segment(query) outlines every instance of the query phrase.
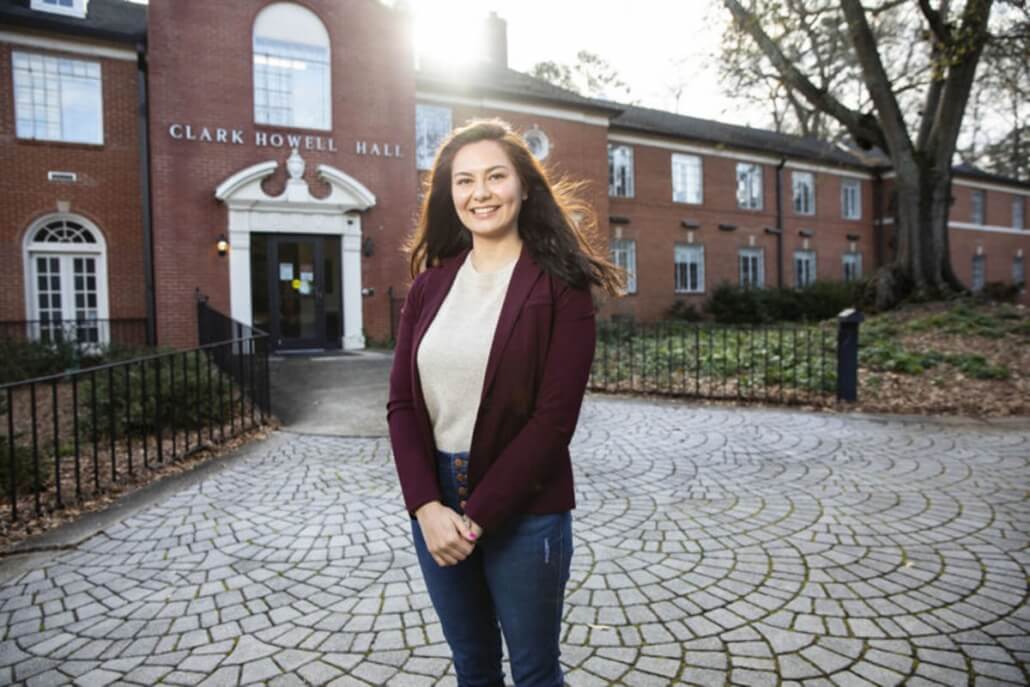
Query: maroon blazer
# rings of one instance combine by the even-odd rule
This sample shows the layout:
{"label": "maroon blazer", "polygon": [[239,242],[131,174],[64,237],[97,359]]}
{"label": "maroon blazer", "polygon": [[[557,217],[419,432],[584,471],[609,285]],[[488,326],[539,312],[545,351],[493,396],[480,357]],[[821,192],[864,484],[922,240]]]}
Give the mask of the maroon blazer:
{"label": "maroon blazer", "polygon": [[[509,283],[492,342],[469,452],[469,494],[464,512],[485,530],[491,530],[517,514],[562,512],[575,507],[572,469],[568,447],[576,426],[594,354],[596,337],[593,301],[589,289],[577,289],[541,270],[524,243]],[[417,275],[403,305],[391,375],[387,415],[393,452],[407,511],[412,515],[422,504],[442,498],[436,475],[435,443],[415,361],[417,348],[444,300],[470,248]]]}

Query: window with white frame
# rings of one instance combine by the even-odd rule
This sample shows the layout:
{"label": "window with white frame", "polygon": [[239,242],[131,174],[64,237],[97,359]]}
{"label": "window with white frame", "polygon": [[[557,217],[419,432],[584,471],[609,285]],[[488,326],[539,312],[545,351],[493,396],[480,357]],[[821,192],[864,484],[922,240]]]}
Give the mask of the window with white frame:
{"label": "window with white frame", "polygon": [[433,105],[416,104],[416,140],[415,144],[416,156],[416,166],[418,170],[427,170],[431,169],[437,150],[442,142],[452,130],[452,113],[449,107]]}
{"label": "window with white frame", "polygon": [[674,202],[698,204],[702,203],[703,186],[702,181],[702,161],[700,156],[676,153],[671,154],[673,197]]}
{"label": "window with white frame", "polygon": [[18,51],[12,51],[12,58],[17,138],[96,144],[103,144],[103,116],[101,68],[99,62]]}
{"label": "window with white frame", "polygon": [[807,172],[802,172],[796,171],[792,173],[793,197],[793,204],[795,213],[803,215],[811,215],[815,214],[814,180],[814,174]]}
{"label": "window with white frame", "polygon": [[984,190],[976,189],[971,192],[971,214],[970,219],[973,224],[981,225],[985,223],[985,213],[986,193]]}
{"label": "window with white frame", "polygon": [[88,0],[31,0],[31,9],[41,11],[77,17],[82,19],[86,17],[87,4]]}
{"label": "window with white frame", "polygon": [[844,219],[855,220],[861,219],[861,182],[856,179],[841,179],[841,200],[842,216]]}
{"label": "window with white frame", "polygon": [[1012,228],[1021,229],[1025,228],[1025,202],[1023,196],[1015,195],[1012,200]]}
{"label": "window with white frame", "polygon": [[972,267],[971,290],[978,291],[982,290],[985,284],[986,276],[985,255],[974,255],[972,259]]}
{"label": "window with white frame", "polygon": [[627,239],[614,239],[611,244],[612,262],[626,271],[627,275],[627,293],[636,293],[637,289],[636,272],[636,244],[635,240]]}
{"label": "window with white frame", "polygon": [[745,248],[739,250],[738,256],[739,262],[739,283],[742,288],[762,288],[764,285],[764,251],[760,248]]}
{"label": "window with white frame", "polygon": [[291,2],[278,2],[267,6],[258,15],[254,24],[253,41],[254,115],[257,124],[324,130],[331,130],[331,79],[329,34],[324,24],[311,10]]}
{"label": "window with white frame", "polygon": [[816,280],[816,255],[814,251],[808,250],[795,251],[794,259],[795,261],[795,288],[802,288],[810,285]]}
{"label": "window with white frame", "polygon": [[633,148],[627,145],[615,144],[608,144],[609,195],[613,197],[626,197],[630,198],[634,196],[634,181]]}
{"label": "window with white frame", "polygon": [[736,165],[737,193],[738,207],[745,209],[759,210],[763,209],[763,190],[761,165],[754,163],[739,163]]}
{"label": "window with white frame", "polygon": [[1018,255],[1013,257],[1012,274],[1013,283],[1017,285],[1023,285],[1025,288],[1025,280],[1024,261],[1023,256]]}
{"label": "window with white frame", "polygon": [[676,293],[703,293],[705,289],[704,282],[704,249],[702,245],[688,244],[677,244],[674,248],[674,264],[675,268],[674,289]]}
{"label": "window with white frame", "polygon": [[83,344],[98,344],[109,342],[106,246],[103,237],[97,228],[85,219],[74,215],[53,215],[34,224],[26,235],[24,251],[27,280],[27,291],[30,335],[33,339],[48,342],[71,341]]}
{"label": "window with white frame", "polygon": [[859,252],[850,252],[842,254],[843,276],[845,282],[851,282],[859,280],[862,276],[862,254]]}

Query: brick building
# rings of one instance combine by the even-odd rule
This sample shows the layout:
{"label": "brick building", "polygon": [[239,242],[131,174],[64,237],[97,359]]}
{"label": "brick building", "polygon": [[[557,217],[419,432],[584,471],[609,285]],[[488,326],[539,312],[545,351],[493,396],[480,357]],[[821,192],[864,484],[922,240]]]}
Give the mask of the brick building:
{"label": "brick building", "polygon": [[[391,291],[402,296],[410,279],[400,245],[414,224],[421,178],[441,137],[471,117],[497,117],[511,121],[555,174],[586,180],[600,221],[600,241],[630,272],[630,292],[602,312],[654,320],[678,299],[699,305],[719,281],[770,286],[856,278],[880,265],[892,251],[891,172],[880,158],[816,141],[578,96],[507,68],[505,22],[490,17],[491,60],[460,74],[414,63],[410,16],[373,0],[228,0],[216,3],[151,0],[149,7],[116,0],[16,0],[0,5],[0,79],[9,86],[0,106],[0,267],[13,287],[0,292],[0,319],[39,335],[49,321],[95,319],[100,340],[119,339],[117,328],[147,331],[160,343],[185,347],[196,340],[196,293],[236,319],[268,330],[278,349],[359,348],[391,336]],[[950,239],[955,272],[975,289],[990,281],[1022,281],[1024,252],[1030,245],[1028,185],[959,166],[955,171]]]}

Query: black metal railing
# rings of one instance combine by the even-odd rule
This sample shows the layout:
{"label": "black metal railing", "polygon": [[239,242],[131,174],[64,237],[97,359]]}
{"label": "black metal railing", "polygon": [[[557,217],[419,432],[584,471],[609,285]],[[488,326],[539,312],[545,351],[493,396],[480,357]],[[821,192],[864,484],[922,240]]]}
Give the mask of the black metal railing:
{"label": "black metal railing", "polygon": [[0,321],[0,339],[37,342],[51,344],[73,344],[82,352],[92,352],[102,346],[112,344],[131,346],[146,346],[146,320],[139,318],[120,318],[116,319],[38,320]]}
{"label": "black metal railing", "polygon": [[785,403],[810,402],[839,394],[837,325],[825,324],[778,326],[749,326],[667,321],[640,323],[629,321],[599,321],[595,354],[589,382],[590,390],[615,392],[636,392],[715,399],[758,400]]}
{"label": "black metal railing", "polygon": [[201,346],[187,350],[164,352],[84,369],[0,385],[0,484],[13,520],[31,509],[40,517],[47,510],[63,508],[69,500],[91,500],[138,471],[171,462],[265,423],[269,416],[268,339],[265,333],[240,326],[223,329],[218,314],[202,303]]}

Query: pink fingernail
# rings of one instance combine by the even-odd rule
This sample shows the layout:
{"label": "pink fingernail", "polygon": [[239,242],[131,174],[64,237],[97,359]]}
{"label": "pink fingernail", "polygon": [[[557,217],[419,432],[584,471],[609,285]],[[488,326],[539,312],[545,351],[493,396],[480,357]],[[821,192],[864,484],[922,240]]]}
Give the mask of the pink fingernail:
{"label": "pink fingernail", "polygon": [[468,534],[468,538],[470,541],[474,541],[477,539],[477,535],[473,532],[469,532]]}

